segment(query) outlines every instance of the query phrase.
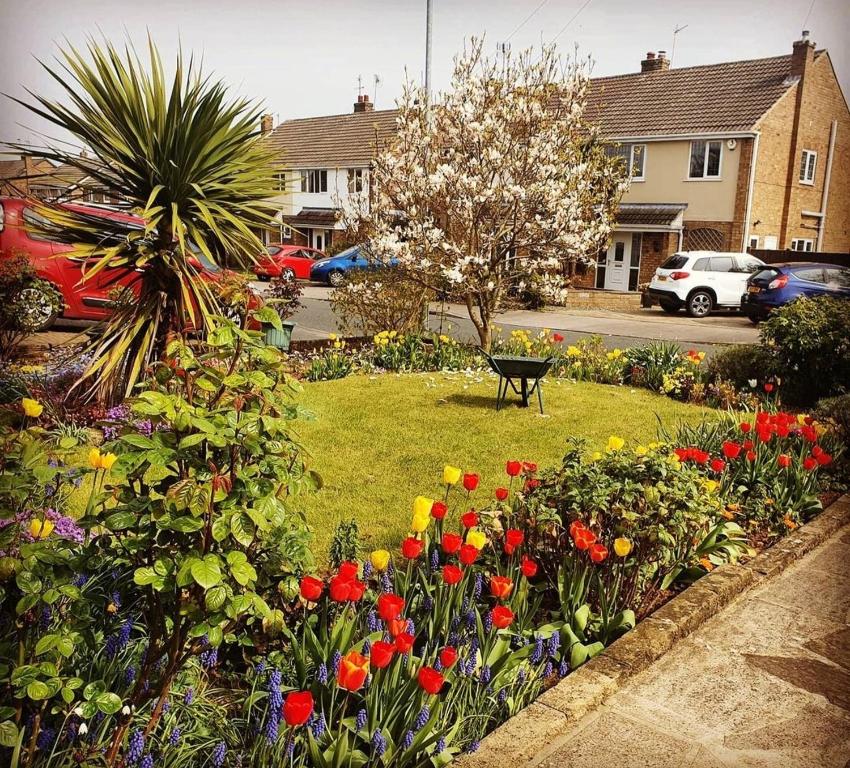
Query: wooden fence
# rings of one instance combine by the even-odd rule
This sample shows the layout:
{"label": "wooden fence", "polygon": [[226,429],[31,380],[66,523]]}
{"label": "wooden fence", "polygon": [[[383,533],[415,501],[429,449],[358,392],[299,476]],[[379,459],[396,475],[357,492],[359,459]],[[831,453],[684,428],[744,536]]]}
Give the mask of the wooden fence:
{"label": "wooden fence", "polygon": [[792,262],[814,262],[834,264],[850,268],[850,253],[807,252],[792,250],[780,250],[748,249],[749,253],[769,264]]}

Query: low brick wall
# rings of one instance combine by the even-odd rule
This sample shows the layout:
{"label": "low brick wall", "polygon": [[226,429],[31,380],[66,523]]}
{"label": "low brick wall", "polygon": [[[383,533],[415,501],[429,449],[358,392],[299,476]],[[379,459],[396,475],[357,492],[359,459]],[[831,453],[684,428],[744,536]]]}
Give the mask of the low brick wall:
{"label": "low brick wall", "polygon": [[637,292],[626,293],[592,289],[573,288],[568,292],[566,303],[566,309],[598,309],[614,311],[628,311],[640,308],[641,295]]}

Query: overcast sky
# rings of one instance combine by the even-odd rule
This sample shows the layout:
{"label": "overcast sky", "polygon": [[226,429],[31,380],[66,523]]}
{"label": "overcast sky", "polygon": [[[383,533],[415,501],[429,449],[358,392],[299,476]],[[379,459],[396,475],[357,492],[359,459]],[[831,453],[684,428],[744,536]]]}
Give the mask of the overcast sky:
{"label": "overcast sky", "polygon": [[[58,96],[57,87],[35,59],[51,60],[66,37],[73,45],[83,43],[87,35],[103,34],[115,42],[128,38],[143,45],[148,29],[167,60],[172,58],[180,41],[187,51],[203,55],[206,71],[213,71],[243,95],[262,101],[277,119],[348,112],[358,93],[358,75],[379,109],[392,107],[406,72],[420,79],[424,68],[425,0],[60,0],[0,0],[0,93],[23,97],[25,86],[43,95]],[[514,50],[555,38],[567,54],[575,47],[595,60],[595,75],[634,72],[647,51],[673,48],[673,29],[679,25],[674,67],[786,54],[805,24],[819,48],[828,48],[846,95],[850,94],[850,3],[845,0],[641,0],[434,0],[433,83],[437,90],[447,84],[453,55],[462,47],[465,36],[485,34],[490,47],[508,39]],[[45,126],[19,106],[5,99],[0,104],[0,140],[31,141]],[[382,80],[375,93],[374,75]]]}

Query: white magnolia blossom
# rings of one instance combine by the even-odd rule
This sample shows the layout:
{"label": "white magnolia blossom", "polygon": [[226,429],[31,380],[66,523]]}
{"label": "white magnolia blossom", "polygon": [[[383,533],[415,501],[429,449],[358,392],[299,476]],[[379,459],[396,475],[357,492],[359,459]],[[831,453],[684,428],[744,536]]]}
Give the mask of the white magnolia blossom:
{"label": "white magnolia blossom", "polygon": [[450,91],[429,101],[422,89],[408,83],[398,104],[397,133],[377,155],[371,177],[373,197],[368,211],[358,205],[348,226],[367,235],[370,255],[384,261],[395,259],[415,280],[465,301],[484,345],[489,345],[491,319],[510,289],[533,283],[554,299],[563,299],[575,264],[591,262],[610,237],[613,212],[625,186],[621,166],[605,153],[603,145],[585,117],[588,65],[561,59],[552,47],[487,60],[480,41],[473,40],[466,52],[456,59]]}

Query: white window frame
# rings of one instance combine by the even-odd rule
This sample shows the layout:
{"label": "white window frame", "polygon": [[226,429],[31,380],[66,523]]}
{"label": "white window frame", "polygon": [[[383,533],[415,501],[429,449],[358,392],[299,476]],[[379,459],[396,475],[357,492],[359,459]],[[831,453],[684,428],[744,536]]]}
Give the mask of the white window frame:
{"label": "white window frame", "polygon": [[[630,181],[642,182],[645,181],[646,175],[647,145],[645,144],[631,144],[629,154],[630,166],[629,164]],[[639,149],[642,154],[642,158],[641,171],[640,175],[634,175],[635,161],[635,149]]]}
{"label": "white window frame", "polygon": [[275,176],[277,191],[283,192],[286,191],[287,178],[285,172],[277,172]]}
{"label": "white window frame", "polygon": [[[308,194],[320,194],[327,193],[328,185],[327,177],[328,173],[327,169],[305,169],[301,171],[301,192]],[[322,189],[322,181],[324,181],[324,189]]]}
{"label": "white window frame", "polygon": [[815,184],[817,159],[817,152],[812,150],[803,149],[801,154],[800,175],[799,180],[801,184],[812,186]]}
{"label": "white window frame", "polygon": [[791,242],[791,250],[801,252],[805,252],[810,253],[814,251],[814,240],[811,238],[793,238]]}
{"label": "white window frame", "polygon": [[367,181],[367,169],[361,168],[349,168],[347,171],[347,186],[349,194],[357,194],[366,191]]}
{"label": "white window frame", "polygon": [[279,232],[281,240],[287,240],[292,238],[292,227],[284,222],[280,224]]}
{"label": "white window frame", "polygon": [[759,235],[751,235],[749,238],[749,248],[755,249],[759,249]]}
{"label": "white window frame", "polygon": [[[723,164],[724,153],[723,148],[724,141],[720,139],[694,139],[690,141],[688,160],[686,171],[686,181],[717,181],[722,180]],[[703,176],[691,176],[691,169],[694,146],[697,142],[705,144],[705,154],[703,160]],[[707,175],[710,150],[710,145],[713,143],[717,144],[720,150],[718,162],[718,170],[716,175]]]}

